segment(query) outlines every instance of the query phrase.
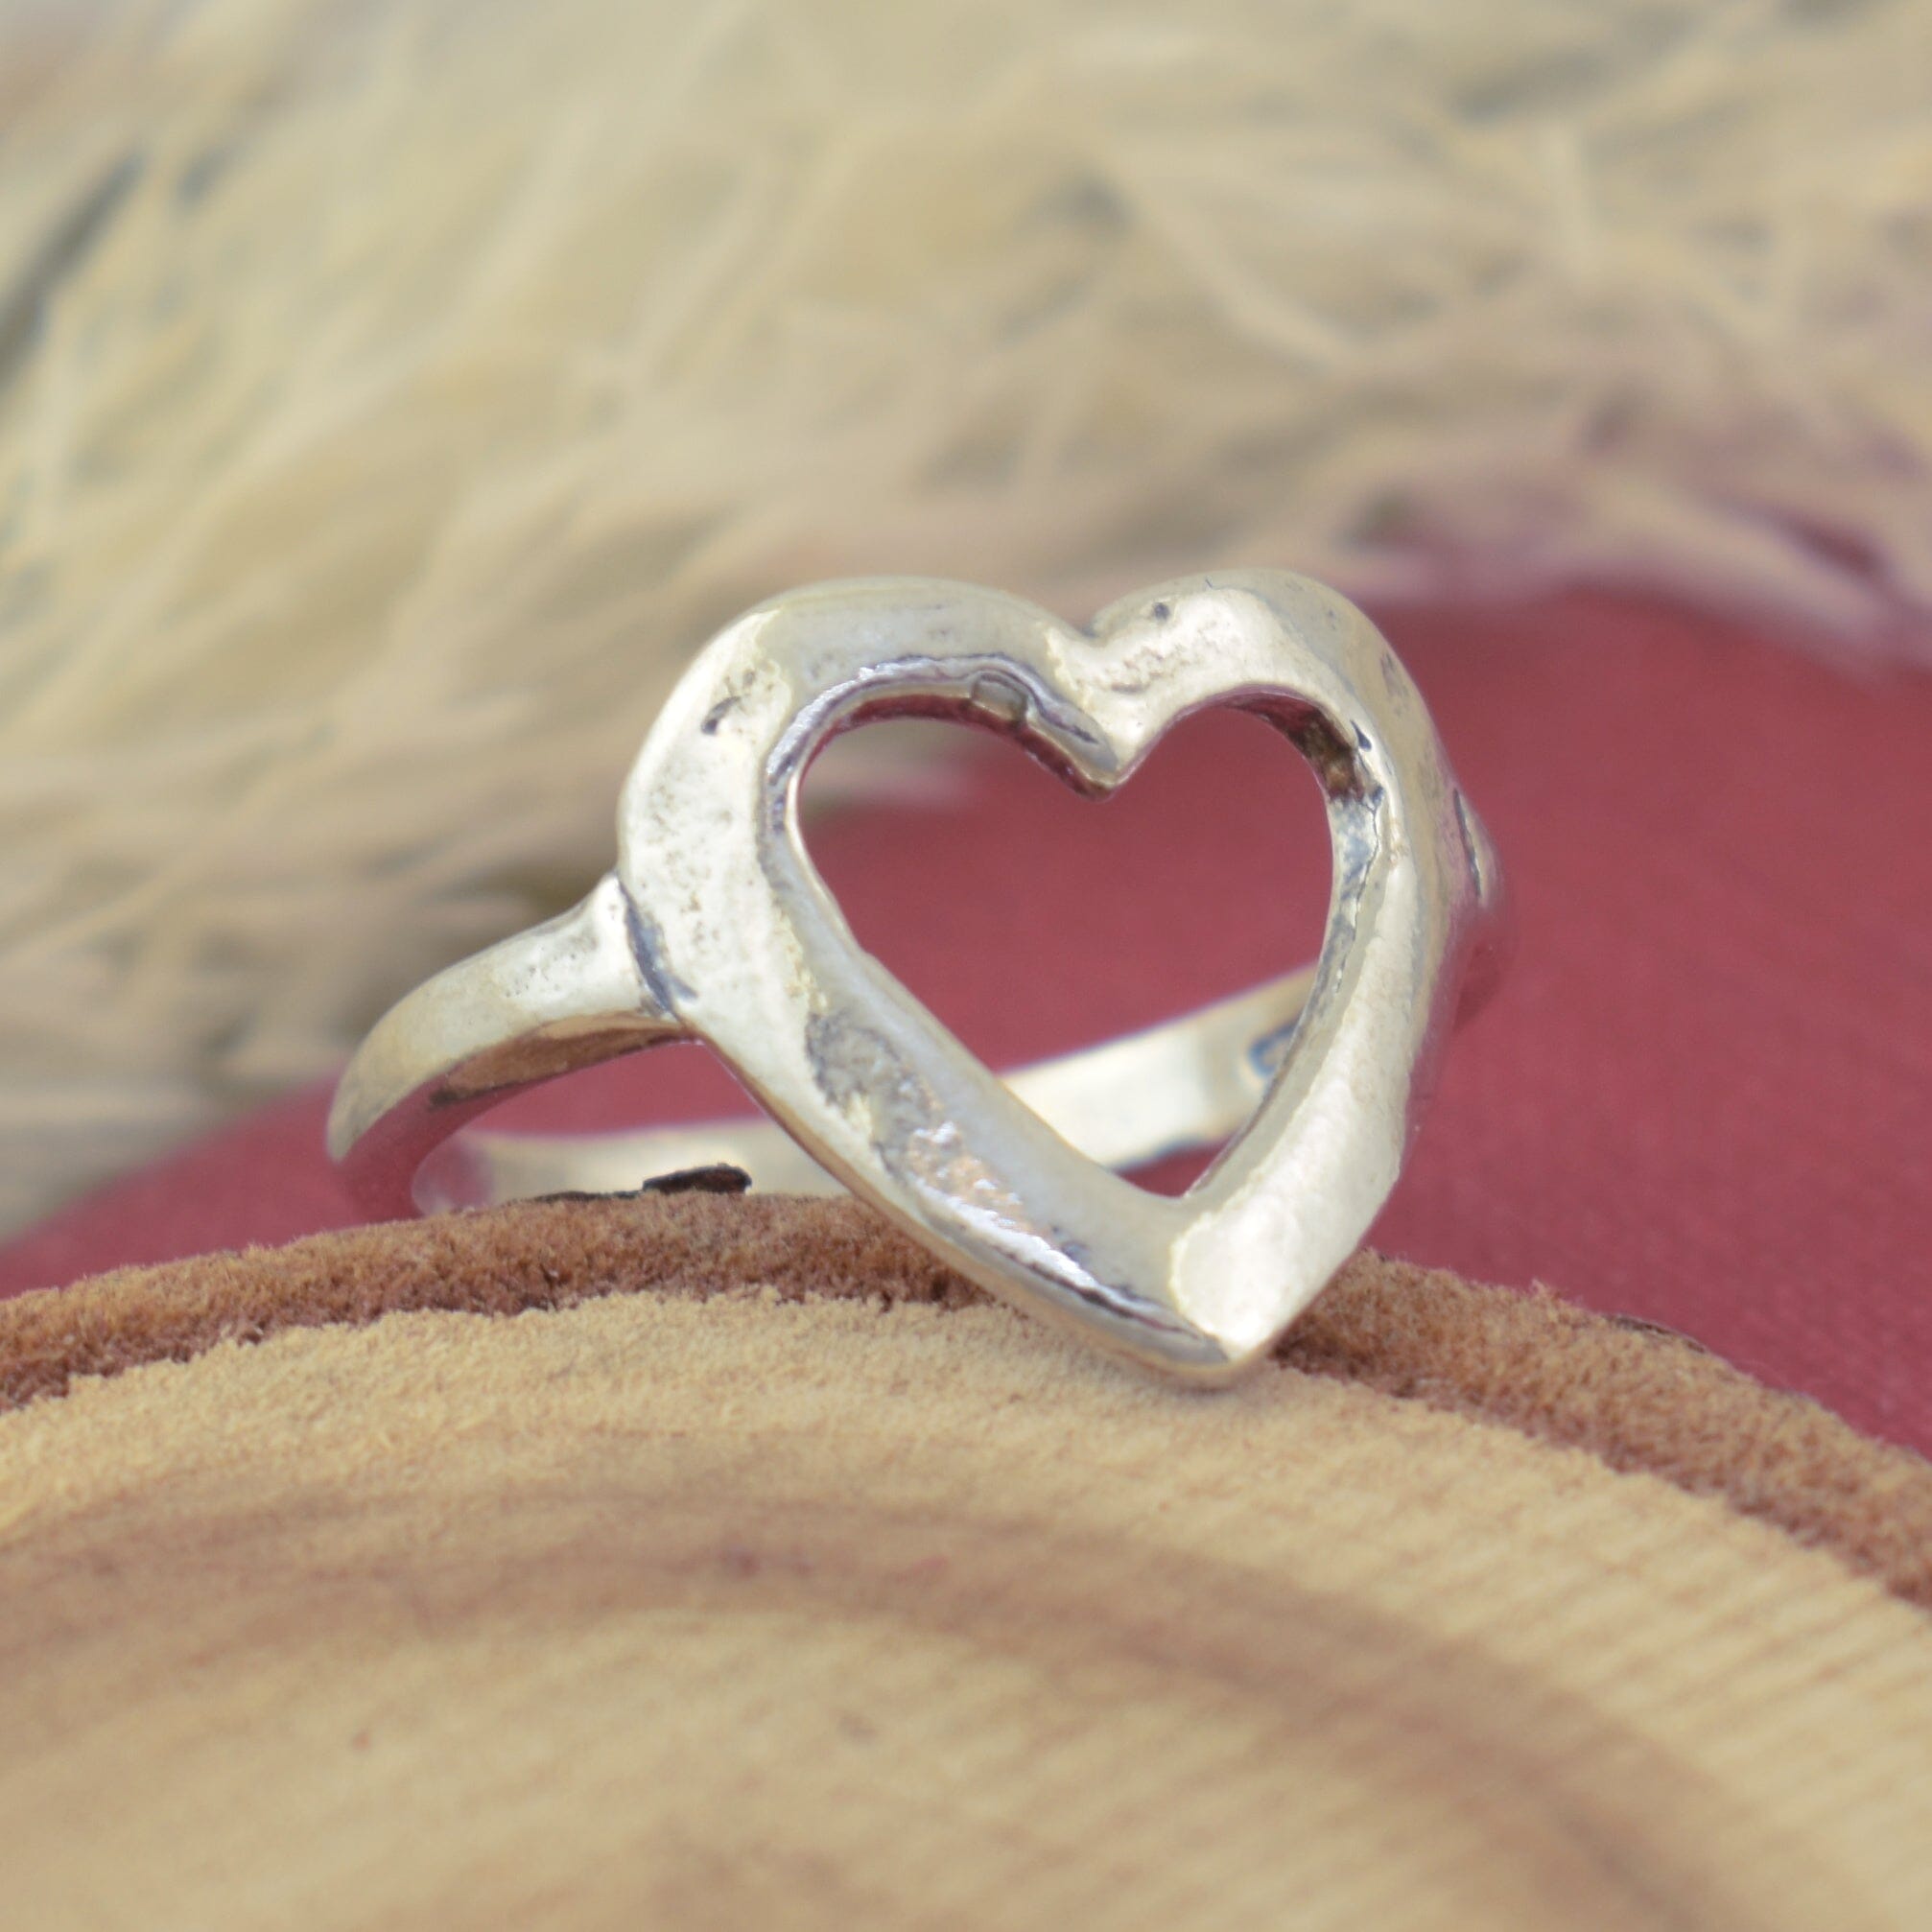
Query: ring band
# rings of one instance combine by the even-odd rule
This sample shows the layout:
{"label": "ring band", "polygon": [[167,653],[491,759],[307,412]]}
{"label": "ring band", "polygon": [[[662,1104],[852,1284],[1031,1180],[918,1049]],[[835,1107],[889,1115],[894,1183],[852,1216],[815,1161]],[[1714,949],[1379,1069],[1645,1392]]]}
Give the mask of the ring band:
{"label": "ring band", "polygon": [[[1286,574],[1257,571],[1184,579],[1118,602],[1081,632],[1019,599],[944,580],[878,578],[814,586],[762,604],[723,631],[690,668],[650,733],[624,792],[620,864],[572,911],[449,967],[399,1001],[371,1030],[342,1075],[328,1143],[356,1199],[374,1215],[477,1206],[537,1193],[633,1190],[653,1175],[728,1162],[765,1189],[860,1191],[950,1263],[1011,1300],[1071,1322],[1114,1351],[1201,1379],[1220,1379],[1256,1359],[1354,1250],[1394,1181],[1448,1023],[1477,1006],[1495,982],[1508,941],[1500,870],[1484,831],[1453,780],[1415,687],[1366,618],[1331,591]],[[995,1079],[855,943],[797,837],[796,787],[812,756],[836,730],[893,712],[965,718],[1007,733],[1085,791],[1111,790],[1178,718],[1221,702],[1261,712],[1299,747],[1324,784],[1335,861],[1328,933],[1316,964],[1176,1020]],[[475,1118],[538,1082],[656,1044],[698,1039],[719,1050],[774,1118],[620,1133],[525,1136],[471,1128]],[[1237,1137],[1185,1196],[1154,1197],[1113,1172]]]}
{"label": "ring band", "polygon": [[[448,1211],[562,1191],[615,1193],[633,1190],[651,1178],[719,1165],[741,1168],[759,1190],[831,1194],[844,1189],[774,1121],[744,1118],[626,1132],[519,1134],[460,1127],[460,1123],[550,1078],[684,1035],[635,973],[618,878],[609,873],[577,908],[444,970],[390,1009],[362,1046],[331,1123],[344,1180],[365,1211],[386,1217]],[[1254,1110],[1286,1044],[1314,977],[1311,967],[1152,1027],[1004,1074],[1014,1094],[1093,1161],[1120,1172],[1225,1141]]]}

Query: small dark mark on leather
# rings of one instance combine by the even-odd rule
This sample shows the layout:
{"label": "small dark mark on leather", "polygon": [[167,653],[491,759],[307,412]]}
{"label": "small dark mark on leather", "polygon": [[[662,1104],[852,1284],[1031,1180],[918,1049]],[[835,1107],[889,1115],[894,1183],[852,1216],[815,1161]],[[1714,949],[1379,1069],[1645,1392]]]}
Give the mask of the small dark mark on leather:
{"label": "small dark mark on leather", "polygon": [[737,1195],[746,1193],[752,1186],[751,1176],[744,1170],[728,1163],[718,1163],[671,1172],[648,1179],[637,1191],[642,1194],[670,1194],[695,1192],[727,1195]]}

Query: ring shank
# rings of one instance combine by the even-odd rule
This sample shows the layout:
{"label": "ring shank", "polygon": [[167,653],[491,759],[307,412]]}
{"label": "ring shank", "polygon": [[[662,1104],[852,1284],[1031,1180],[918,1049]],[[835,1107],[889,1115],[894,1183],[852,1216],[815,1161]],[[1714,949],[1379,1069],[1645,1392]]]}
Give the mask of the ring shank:
{"label": "ring shank", "polygon": [[[1039,1062],[1002,1076],[1015,1095],[1079,1150],[1103,1166],[1123,1171],[1172,1154],[1217,1143],[1238,1129],[1259,1100],[1313,978],[1306,970],[1165,1024],[1080,1051]],[[648,1177],[721,1164],[741,1168],[761,1190],[837,1194],[845,1190],[772,1120],[748,1118],[651,1129],[576,1135],[522,1135],[474,1130],[461,1137],[459,1159],[427,1163],[415,1197],[426,1211],[561,1191],[615,1192],[634,1190]]]}
{"label": "ring shank", "polygon": [[[565,1191],[625,1193],[655,1176],[722,1163],[743,1169],[757,1188],[808,1194],[843,1191],[776,1123],[759,1117],[619,1132],[542,1135],[489,1132],[467,1123],[520,1093],[576,1069],[690,1036],[639,973],[622,887],[611,874],[573,911],[447,968],[396,1004],[372,1029],[342,1076],[329,1122],[329,1146],[351,1191],[369,1213],[401,1216]],[[1081,1153],[1117,1171],[1225,1141],[1247,1120],[1279,1063],[1315,978],[1311,966],[1171,1021],[1005,1075],[1014,1094]]]}

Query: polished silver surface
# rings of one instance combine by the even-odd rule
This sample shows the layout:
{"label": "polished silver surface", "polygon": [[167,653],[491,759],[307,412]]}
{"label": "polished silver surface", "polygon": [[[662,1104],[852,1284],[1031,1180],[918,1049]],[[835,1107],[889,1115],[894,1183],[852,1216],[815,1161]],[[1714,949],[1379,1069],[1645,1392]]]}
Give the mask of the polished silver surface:
{"label": "polished silver surface", "polygon": [[[1286,573],[1247,571],[1179,579],[1116,602],[1083,631],[1019,599],[941,579],[878,578],[815,585],[759,605],[724,630],[692,666],[649,734],[622,795],[619,865],[575,911],[439,974],[384,1016],[344,1072],[330,1122],[330,1147],[370,1211],[394,1213],[573,1189],[622,1190],[659,1173],[725,1160],[766,1187],[853,1189],[976,1282],[1133,1358],[1200,1379],[1222,1379],[1261,1355],[1360,1242],[1396,1179],[1449,1023],[1485,995],[1500,964],[1506,928],[1499,866],[1409,678],[1367,619],[1332,592]],[[856,943],[803,849],[797,789],[812,756],[839,728],[894,712],[970,718],[1005,733],[1094,795],[1120,785],[1171,723],[1217,703],[1261,713],[1309,760],[1326,794],[1334,866],[1327,936],[1316,966],[1173,1023],[999,1080]],[[479,1113],[539,1080],[660,1042],[695,1039],[719,1051],[776,1121],[577,1138],[459,1133]],[[1248,1122],[1185,1196],[1156,1197],[1111,1171],[1223,1138]]]}

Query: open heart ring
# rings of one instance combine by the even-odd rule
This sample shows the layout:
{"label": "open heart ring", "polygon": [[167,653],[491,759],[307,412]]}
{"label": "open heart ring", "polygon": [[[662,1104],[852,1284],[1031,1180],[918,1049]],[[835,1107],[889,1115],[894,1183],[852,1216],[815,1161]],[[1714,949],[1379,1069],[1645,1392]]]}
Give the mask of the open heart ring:
{"label": "open heart ring", "polygon": [[[847,1186],[971,1281],[1120,1354],[1196,1380],[1224,1380],[1262,1355],[1359,1244],[1395,1183],[1449,1024],[1487,996],[1508,950],[1502,873],[1487,835],[1454,779],[1414,683],[1366,617],[1331,590],[1284,572],[1238,571],[1177,579],[1114,602],[1085,631],[1001,592],[926,577],[860,579],[811,586],[762,603],[727,626],[691,665],[647,739],[621,796],[618,864],[576,909],[447,969],[406,997],[374,1026],[341,1078],[329,1125],[329,1147],[365,1208],[401,1214],[566,1190],[625,1191],[651,1174],[728,1161],[764,1186],[805,1191]],[[999,1079],[855,942],[801,843],[797,805],[801,775],[830,735],[882,714],[935,714],[989,723],[1089,794],[1110,792],[1177,719],[1219,704],[1261,714],[1302,753],[1324,789],[1334,863],[1326,938],[1313,967],[1146,1031]],[[540,1081],[635,1049],[684,1039],[709,1044],[772,1119],[601,1136],[513,1136],[465,1128],[475,1116]],[[1235,1137],[1185,1195],[1160,1197],[1112,1171]]]}

